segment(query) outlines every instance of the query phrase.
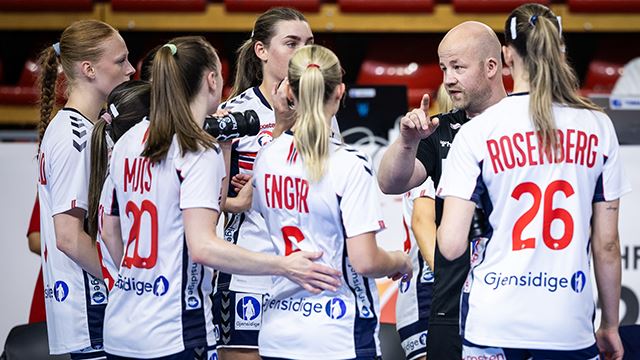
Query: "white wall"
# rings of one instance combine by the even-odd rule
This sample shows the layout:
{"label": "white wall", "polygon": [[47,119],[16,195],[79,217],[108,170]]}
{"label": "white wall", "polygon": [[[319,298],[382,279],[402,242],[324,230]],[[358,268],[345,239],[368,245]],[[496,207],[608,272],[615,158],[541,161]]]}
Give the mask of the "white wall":
{"label": "white wall", "polygon": [[10,329],[17,324],[23,324],[27,322],[35,283],[40,265],[40,258],[29,251],[27,241],[26,234],[36,191],[36,173],[37,167],[35,159],[36,147],[35,143],[0,143],[0,347],[4,348],[5,339]]}
{"label": "white wall", "polygon": [[625,196],[621,199],[619,224],[622,259],[622,301],[620,309],[621,317],[623,322],[629,324],[640,324],[639,302],[640,298],[640,223],[638,215],[640,212],[640,166],[638,166],[640,157],[640,146],[623,146],[621,150],[621,156],[627,176],[632,185],[633,191]]}

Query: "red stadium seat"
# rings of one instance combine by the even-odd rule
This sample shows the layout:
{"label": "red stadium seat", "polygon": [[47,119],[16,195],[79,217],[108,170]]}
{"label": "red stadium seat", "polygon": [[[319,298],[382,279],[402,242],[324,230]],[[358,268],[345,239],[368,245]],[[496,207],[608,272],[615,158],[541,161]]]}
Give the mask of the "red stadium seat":
{"label": "red stadium seat", "polygon": [[640,12],[640,0],[567,0],[569,10],[573,12],[588,12],[592,13],[613,12]]}
{"label": "red stadium seat", "polygon": [[584,84],[581,89],[581,93],[586,96],[586,95],[598,93],[599,94],[610,94],[624,67],[624,62],[611,61],[609,60],[594,59],[590,63]]}
{"label": "red stadium seat", "polygon": [[[24,66],[17,85],[4,85],[0,86],[0,104],[25,105],[33,105],[38,102],[40,94],[37,81],[40,73],[40,68],[38,64],[31,60],[27,60]],[[57,104],[65,101],[66,81],[60,69],[60,76],[57,84],[56,93]]]}
{"label": "red stadium seat", "polygon": [[338,3],[342,12],[432,12],[435,0],[398,0],[394,1],[384,0],[337,0]]}
{"label": "red stadium seat", "polygon": [[[404,45],[396,42],[395,49],[407,49],[398,51],[389,51],[391,44],[377,43],[373,49],[365,58],[361,65],[357,80],[358,85],[405,85],[408,90],[408,103],[410,108],[419,106],[423,95],[428,92],[434,100],[442,80],[442,72],[435,57],[436,51],[424,49],[419,52],[414,51],[416,42],[410,42]],[[434,56],[426,57],[420,54],[430,54]]]}
{"label": "red stadium seat", "polygon": [[25,86],[36,86],[40,72],[40,67],[35,61],[31,60],[27,60],[23,68],[21,75],[19,79],[18,85]]}
{"label": "red stadium seat", "polygon": [[273,7],[277,7],[284,6],[294,8],[300,11],[307,12],[318,12],[320,8],[320,0],[245,0],[224,0],[225,7],[227,11],[242,12],[263,12]]}
{"label": "red stadium seat", "polygon": [[40,70],[38,64],[31,60],[27,60],[24,66],[18,82],[15,86],[11,85],[6,85],[0,86],[0,103],[5,104],[37,104],[39,93],[37,86],[37,80]]}
{"label": "red stadium seat", "polygon": [[546,5],[550,4],[551,0],[451,0],[455,11],[458,12],[473,12],[480,13],[503,12],[509,12],[521,5],[528,3],[538,3]]}
{"label": "red stadium seat", "polygon": [[207,0],[111,0],[111,6],[113,11],[145,12],[202,12],[206,10]]}
{"label": "red stadium seat", "polygon": [[93,0],[13,0],[0,0],[0,10],[5,11],[36,11],[40,12],[45,11],[65,12],[72,11],[91,11],[93,8]]}

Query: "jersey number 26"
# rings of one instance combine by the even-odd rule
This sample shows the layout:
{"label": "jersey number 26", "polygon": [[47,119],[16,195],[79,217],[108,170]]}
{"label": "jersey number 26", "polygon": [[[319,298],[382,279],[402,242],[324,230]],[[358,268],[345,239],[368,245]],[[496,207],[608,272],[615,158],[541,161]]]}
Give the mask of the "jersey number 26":
{"label": "jersey number 26", "polygon": [[[557,180],[550,183],[544,191],[544,194],[538,185],[532,182],[525,182],[518,185],[513,191],[511,195],[514,199],[519,200],[523,194],[529,193],[533,198],[533,204],[525,213],[521,215],[515,223],[512,233],[512,250],[516,251],[536,247],[536,239],[532,238],[522,239],[522,234],[524,230],[536,216],[542,204],[543,218],[543,224],[542,235],[544,244],[550,249],[555,250],[561,250],[567,247],[570,243],[573,237],[574,229],[574,222],[572,216],[566,209],[558,208],[553,208],[553,203],[554,195],[558,192],[562,192],[567,199],[574,194],[574,190],[570,183],[564,180]],[[554,238],[551,233],[551,224],[556,220],[561,221],[564,225],[564,233],[558,238]]]}

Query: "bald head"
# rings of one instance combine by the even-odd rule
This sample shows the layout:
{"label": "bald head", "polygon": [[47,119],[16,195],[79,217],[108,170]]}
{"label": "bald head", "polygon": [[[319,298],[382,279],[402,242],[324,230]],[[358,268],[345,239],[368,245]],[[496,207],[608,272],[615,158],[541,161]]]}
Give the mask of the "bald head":
{"label": "bald head", "polygon": [[504,97],[505,93],[502,81],[501,45],[494,31],[486,25],[479,22],[469,21],[456,26],[445,35],[438,48],[438,53],[440,66],[443,71],[443,82],[455,108],[466,110],[468,116],[475,116]]}
{"label": "bald head", "polygon": [[495,32],[488,25],[474,21],[467,21],[456,26],[447,33],[442,40],[438,48],[438,54],[442,51],[446,52],[452,50],[465,50],[477,55],[479,60],[483,60],[489,57],[497,59],[501,59],[501,44]]}

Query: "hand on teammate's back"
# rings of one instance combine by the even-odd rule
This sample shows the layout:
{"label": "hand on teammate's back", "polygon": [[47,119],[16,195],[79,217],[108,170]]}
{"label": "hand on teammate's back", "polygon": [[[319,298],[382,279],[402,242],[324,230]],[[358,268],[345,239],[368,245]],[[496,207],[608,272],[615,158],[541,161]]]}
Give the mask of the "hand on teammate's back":
{"label": "hand on teammate's back", "polygon": [[286,271],[285,277],[298,284],[311,293],[317,294],[324,290],[336,291],[341,284],[341,272],[330,267],[321,264],[314,261],[318,259],[322,256],[322,252],[297,251],[284,257]]}

